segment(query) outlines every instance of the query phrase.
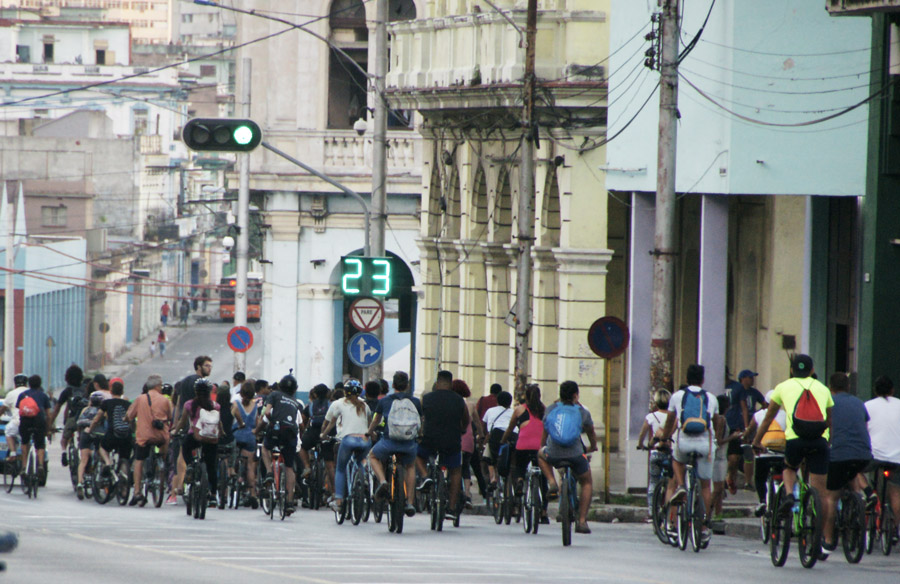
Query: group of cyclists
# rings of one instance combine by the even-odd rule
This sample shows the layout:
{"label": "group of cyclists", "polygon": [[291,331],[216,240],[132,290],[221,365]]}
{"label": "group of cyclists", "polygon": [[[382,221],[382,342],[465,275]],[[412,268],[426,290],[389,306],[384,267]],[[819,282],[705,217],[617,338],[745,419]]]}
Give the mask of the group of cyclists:
{"label": "group of cyclists", "polygon": [[[175,505],[185,494],[187,469],[198,461],[206,470],[209,505],[223,506],[220,483],[240,471],[245,490],[235,504],[256,509],[273,478],[273,452],[284,465],[285,515],[290,516],[301,501],[309,501],[312,450],[325,461],[324,488],[328,506],[338,512],[348,495],[347,463],[353,458],[373,475],[372,498],[380,501],[389,496],[385,462],[393,458],[403,469],[406,517],[417,514],[417,496],[428,493],[434,483],[430,469],[436,459],[446,472],[448,499],[445,517],[458,525],[459,516],[470,502],[473,476],[485,498],[497,492],[498,467],[521,494],[525,466],[538,464],[544,476],[542,487],[545,499],[541,522],[547,522],[546,499],[556,498],[559,489],[553,468],[564,465],[573,468],[582,494],[577,512],[576,533],[590,533],[586,519],[593,485],[587,455],[597,447],[591,414],[579,403],[578,385],[570,380],[560,385],[558,402],[544,406],[538,385],[529,385],[517,402],[497,384],[476,404],[465,401],[472,395],[466,383],[441,370],[431,389],[420,398],[412,395],[408,373],[397,371],[390,385],[383,379],[363,384],[350,378],[330,388],[322,383],[310,389],[308,404],[297,399],[298,381],[289,373],[274,385],[236,372],[231,380],[216,384],[211,381],[212,359],[204,354],[194,359],[194,372],[171,386],[158,375],[149,376],[137,398],[127,401],[122,378],[86,377],[81,367],[72,364],[65,373],[66,386],[53,406],[38,376],[15,376],[16,388],[6,394],[0,414],[9,416],[5,429],[9,455],[3,472],[13,469],[16,456],[27,457],[30,443],[36,449],[43,473],[47,437],[61,429],[62,465],[71,467],[75,494],[80,501],[91,494],[89,464],[100,464],[98,472],[132,488],[121,504],[144,507],[148,502],[142,483],[150,454],[168,463],[166,503]],[[228,466],[221,466],[222,454],[227,452]],[[588,436],[590,447],[583,446],[580,436]]]}
{"label": "group of cyclists", "polygon": [[[865,521],[882,522],[871,511],[878,505],[900,518],[900,399],[895,398],[892,380],[883,376],[874,382],[874,397],[865,402],[849,393],[849,377],[844,373],[832,373],[827,386],[817,380],[811,357],[799,353],[791,358],[789,378],[764,395],[752,386],[757,374],[749,369],[740,372],[738,382],[731,382],[723,395],[714,396],[704,389],[704,367],[690,364],[686,373],[687,384],[672,395],[665,391],[656,391],[639,437],[638,448],[649,448],[648,509],[657,527],[673,532],[680,528],[676,517],[688,494],[685,475],[688,463],[698,478],[704,516],[700,544],[708,545],[710,521],[726,492],[737,493],[737,471],[742,462],[748,490],[755,490],[759,498],[756,517],[775,517],[775,525],[788,524],[802,502],[814,500],[818,502],[802,545],[814,540],[816,548],[808,567],[837,549],[838,537],[857,532],[854,542],[845,542],[845,554],[849,546],[865,546],[865,534],[875,533],[875,525],[863,527],[860,513],[860,528],[853,532],[844,520],[843,535],[835,529],[842,494],[856,493],[865,509]],[[898,538],[896,521],[881,526],[888,549]],[[773,509],[768,483],[774,475],[781,481]],[[666,474],[671,466],[671,479],[666,483],[665,497],[653,498]],[[871,476],[883,483],[881,502]],[[675,544],[677,534],[669,532],[668,542]],[[779,542],[769,529],[769,539]],[[658,528],[661,541],[668,539]],[[796,485],[802,480],[802,494]],[[805,529],[798,520],[797,530]]]}

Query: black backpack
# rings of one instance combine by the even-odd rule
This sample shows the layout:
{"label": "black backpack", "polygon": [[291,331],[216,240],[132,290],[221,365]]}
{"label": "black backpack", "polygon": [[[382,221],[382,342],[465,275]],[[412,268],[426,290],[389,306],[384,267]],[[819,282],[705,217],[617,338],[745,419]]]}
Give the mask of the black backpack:
{"label": "black backpack", "polygon": [[76,387],[71,387],[72,391],[72,395],[69,400],[68,417],[70,419],[77,419],[85,408],[89,405],[89,396],[85,385],[81,385]]}
{"label": "black backpack", "polygon": [[121,404],[117,404],[112,407],[110,415],[111,419],[110,425],[114,437],[122,439],[130,437],[132,433],[131,424],[126,420],[127,406]]}
{"label": "black backpack", "polygon": [[299,426],[298,422],[300,406],[299,401],[280,392],[274,392],[272,402],[273,406],[271,416],[273,421],[279,428],[283,429],[287,428],[296,431]]}
{"label": "black backpack", "polygon": [[324,427],[325,417],[330,406],[330,402],[327,400],[313,400],[310,404],[310,426],[317,428]]}

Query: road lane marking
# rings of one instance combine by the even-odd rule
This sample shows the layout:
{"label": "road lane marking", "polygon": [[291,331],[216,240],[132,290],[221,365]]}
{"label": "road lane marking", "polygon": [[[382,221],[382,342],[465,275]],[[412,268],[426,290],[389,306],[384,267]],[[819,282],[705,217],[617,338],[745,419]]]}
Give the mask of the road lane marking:
{"label": "road lane marking", "polygon": [[293,573],[287,573],[268,570],[261,568],[226,562],[173,551],[159,549],[137,545],[125,544],[110,540],[77,534],[66,534],[71,538],[144,552],[148,551],[195,562],[201,562],[224,568],[283,578],[296,581],[317,584],[339,584],[334,581],[298,575]]}

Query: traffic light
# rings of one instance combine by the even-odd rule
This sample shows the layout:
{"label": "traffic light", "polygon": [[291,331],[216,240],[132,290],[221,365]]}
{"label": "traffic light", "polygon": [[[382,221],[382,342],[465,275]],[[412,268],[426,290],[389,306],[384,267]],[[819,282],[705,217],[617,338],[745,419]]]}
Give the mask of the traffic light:
{"label": "traffic light", "polygon": [[247,119],[207,118],[196,118],[190,120],[183,128],[182,136],[186,147],[196,151],[213,151],[246,152],[250,151],[257,147],[262,139],[262,131],[254,121]]}

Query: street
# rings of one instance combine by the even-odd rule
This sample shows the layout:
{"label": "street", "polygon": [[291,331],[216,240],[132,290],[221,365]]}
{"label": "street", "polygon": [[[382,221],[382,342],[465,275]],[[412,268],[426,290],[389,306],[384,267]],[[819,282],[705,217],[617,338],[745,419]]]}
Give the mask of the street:
{"label": "street", "polygon": [[[165,357],[161,358],[158,353],[153,359],[149,359],[149,339],[142,344],[146,350],[137,353],[144,361],[136,366],[123,376],[126,397],[131,400],[140,395],[143,384],[149,375],[155,373],[161,375],[164,381],[173,384],[193,372],[193,360],[197,355],[210,355],[213,360],[212,380],[217,383],[226,379],[230,381],[233,372],[234,352],[226,345],[226,334],[235,325],[217,320],[192,324],[176,339],[172,333],[178,329],[175,325],[166,328],[171,340],[168,344]],[[254,345],[246,354],[246,372],[249,377],[255,377],[261,373],[261,361],[264,344],[259,323],[250,323],[248,326],[254,334]],[[284,371],[278,378],[288,373]],[[278,381],[270,378],[269,382]]]}
{"label": "street", "polygon": [[2,580],[15,583],[56,582],[79,584],[127,581],[132,584],[173,582],[222,583],[274,578],[292,582],[377,584],[427,582],[479,584],[494,582],[538,582],[697,583],[699,569],[704,570],[701,580],[727,575],[728,582],[757,584],[762,581],[845,583],[852,579],[868,584],[897,583],[898,556],[884,557],[877,552],[855,566],[848,565],[839,552],[810,571],[801,568],[795,546],[785,568],[772,568],[766,548],[758,542],[716,535],[709,549],[697,554],[660,545],[647,524],[592,524],[592,535],[575,535],[571,548],[562,548],[559,525],[542,526],[539,535],[526,535],[519,525],[497,526],[490,517],[464,515],[459,530],[446,525],[444,533],[430,532],[427,515],[406,520],[402,535],[389,534],[386,522],[336,525],[331,511],[301,509],[289,519],[271,521],[258,510],[209,510],[203,522],[186,516],[183,505],[139,508],[120,507],[113,501],[102,507],[91,501],[77,502],[64,469],[59,466],[58,442],[51,447],[51,476],[36,501],[27,499],[17,487],[11,494],[0,493],[0,528],[19,532],[20,548],[2,558],[9,566]]}

